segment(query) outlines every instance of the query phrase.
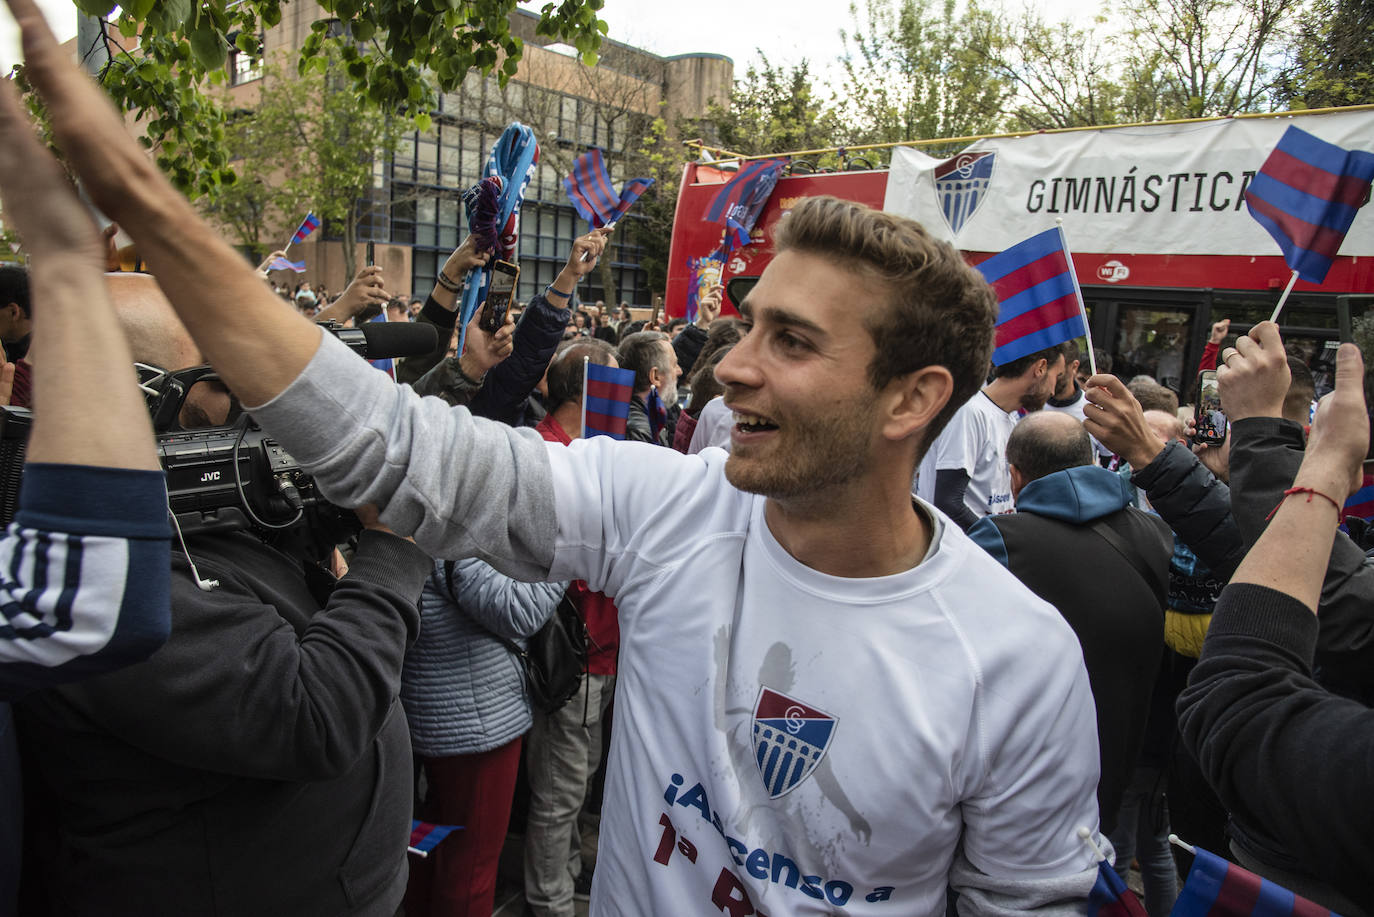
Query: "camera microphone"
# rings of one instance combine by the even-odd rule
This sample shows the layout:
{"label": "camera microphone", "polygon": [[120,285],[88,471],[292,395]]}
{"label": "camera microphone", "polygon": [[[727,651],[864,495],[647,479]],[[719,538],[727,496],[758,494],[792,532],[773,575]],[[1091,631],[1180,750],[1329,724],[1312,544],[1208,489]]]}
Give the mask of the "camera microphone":
{"label": "camera microphone", "polygon": [[426,323],[394,322],[366,322],[359,328],[345,328],[333,322],[319,323],[362,358],[372,360],[418,356],[432,353],[438,345],[438,335],[434,326]]}

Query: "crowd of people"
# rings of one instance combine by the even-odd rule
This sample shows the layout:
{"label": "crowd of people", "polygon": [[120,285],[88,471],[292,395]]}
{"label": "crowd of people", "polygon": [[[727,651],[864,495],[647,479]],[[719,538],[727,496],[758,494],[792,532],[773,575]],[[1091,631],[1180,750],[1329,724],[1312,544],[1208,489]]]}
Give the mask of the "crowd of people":
{"label": "crowd of people", "polygon": [[[7,0],[23,30],[27,75],[87,196],[133,238],[150,274],[108,273],[106,246],[8,83],[0,88],[0,193],[30,266],[3,276],[1,396],[22,366],[34,419],[16,519],[0,543],[0,701],[0,799],[0,914],[489,915],[521,770],[529,790],[522,872],[528,913],[565,917],[586,893],[592,914],[1081,914],[1106,853],[1120,873],[1137,864],[1151,917],[1169,913],[1187,857],[1167,843],[1171,831],[1343,914],[1374,913],[1370,846],[1374,564],[1336,525],[1370,446],[1360,351],[1341,346],[1334,391],[1320,401],[1271,322],[1233,340],[1220,322],[1209,346],[1230,434],[1220,446],[1194,447],[1175,395],[1155,382],[1087,372],[1076,341],[991,366],[997,299],[979,274],[915,222],[833,197],[801,200],[778,228],[774,260],[731,317],[717,286],[680,325],[578,304],[611,232],[601,228],[576,239],[556,280],[491,332],[475,316],[458,348],[461,285],[492,258],[470,238],[450,255],[423,301],[389,296],[381,269],[365,266],[344,293],[273,289],[158,174],[95,85],[61,52],[32,0]],[[160,380],[208,363],[157,433],[246,429],[243,407],[331,504],[357,512],[356,538],[319,544],[286,525],[238,525],[232,512],[173,528],[154,433],[131,364]],[[590,647],[576,695],[553,709],[532,703],[521,652],[557,608],[571,606]],[[364,322],[383,313],[435,327],[435,348],[376,371],[319,324]],[[591,364],[632,372],[625,440],[583,434]],[[584,862],[579,828],[609,732],[597,854]],[[412,818],[460,827],[423,860],[406,853]]]}

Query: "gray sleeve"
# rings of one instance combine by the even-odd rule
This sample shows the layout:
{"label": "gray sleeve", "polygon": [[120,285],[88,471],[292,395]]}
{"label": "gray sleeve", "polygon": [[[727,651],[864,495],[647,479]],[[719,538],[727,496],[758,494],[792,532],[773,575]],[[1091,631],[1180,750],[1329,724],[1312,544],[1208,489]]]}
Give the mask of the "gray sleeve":
{"label": "gray sleeve", "polygon": [[[1009,917],[1032,914],[1042,917],[1082,917],[1098,871],[1096,865],[1081,871],[1051,878],[1028,877],[988,876],[971,864],[960,849],[956,853],[949,877],[950,886],[958,895],[957,910],[959,917]],[[1098,834],[1096,842],[1110,851],[1110,845]]]}
{"label": "gray sleeve", "polygon": [[251,412],[269,434],[311,474],[328,500],[349,508],[371,503],[381,509],[381,520],[399,534],[413,535],[418,546],[441,560],[478,556],[505,574],[524,580],[546,579],[553,558],[557,528],[549,448],[537,432],[474,418],[464,407],[450,407],[436,398],[424,398],[373,369],[330,335],[322,335],[322,343],[306,369],[278,396]]}
{"label": "gray sleeve", "polygon": [[457,563],[453,573],[455,596],[462,608],[488,630],[512,640],[523,640],[538,631],[556,608],[566,588],[567,583],[526,583],[511,579],[479,560],[473,559]]}

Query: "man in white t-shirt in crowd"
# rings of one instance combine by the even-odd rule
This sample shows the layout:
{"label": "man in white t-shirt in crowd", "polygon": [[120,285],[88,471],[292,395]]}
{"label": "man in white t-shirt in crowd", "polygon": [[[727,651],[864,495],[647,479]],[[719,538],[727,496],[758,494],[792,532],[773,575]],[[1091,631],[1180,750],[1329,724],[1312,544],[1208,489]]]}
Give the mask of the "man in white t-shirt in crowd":
{"label": "man in white t-shirt in crowd", "polygon": [[994,367],[992,381],[961,407],[924,456],[919,467],[917,495],[931,502],[965,530],[984,516],[1014,511],[1010,474],[1004,448],[1021,412],[1039,411],[1055,391],[1065,373],[1065,359],[1060,344]]}
{"label": "man in white t-shirt in crowd", "polygon": [[[93,200],[128,231],[220,375],[335,503],[380,506],[382,521],[439,557],[480,556],[504,572],[529,580],[581,579],[616,600],[621,626],[619,677],[591,914],[599,916],[679,913],[941,915],[952,887],[962,914],[1079,913],[1097,874],[1094,854],[1077,837],[1096,828],[1097,742],[1093,701],[1076,639],[1059,615],[908,490],[915,466],[930,438],[979,387],[992,349],[996,299],[979,275],[912,221],[832,198],[804,199],[780,226],[776,255],[741,310],[749,331],[716,369],[737,418],[730,455],[711,448],[696,456],[598,437],[565,446],[479,418],[389,381],[312,323],[288,311],[151,165],[110,104],[58,46],[31,0],[8,0],[24,32],[28,77],[48,106],[55,136]],[[552,288],[566,296],[595,267],[607,240],[594,232],[579,239]],[[28,129],[15,102],[0,129]]]}
{"label": "man in white t-shirt in crowd", "polygon": [[[1054,394],[1045,402],[1044,410],[1070,414],[1082,423],[1084,417],[1084,409],[1087,402],[1083,386],[1079,383],[1078,374],[1080,366],[1080,350],[1077,340],[1071,340],[1060,345],[1065,361],[1065,369],[1060,375]],[[1095,439],[1091,438],[1095,453],[1100,458],[1109,458],[1113,453]]]}

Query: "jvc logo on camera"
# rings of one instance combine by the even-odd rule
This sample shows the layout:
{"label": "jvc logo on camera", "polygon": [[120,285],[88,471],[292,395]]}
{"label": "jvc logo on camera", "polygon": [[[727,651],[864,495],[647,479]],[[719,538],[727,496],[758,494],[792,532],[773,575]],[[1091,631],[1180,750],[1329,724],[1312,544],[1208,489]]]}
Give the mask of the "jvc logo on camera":
{"label": "jvc logo on camera", "polygon": [[220,481],[222,475],[222,471],[218,470],[203,473],[200,478],[200,483],[208,483]]}

